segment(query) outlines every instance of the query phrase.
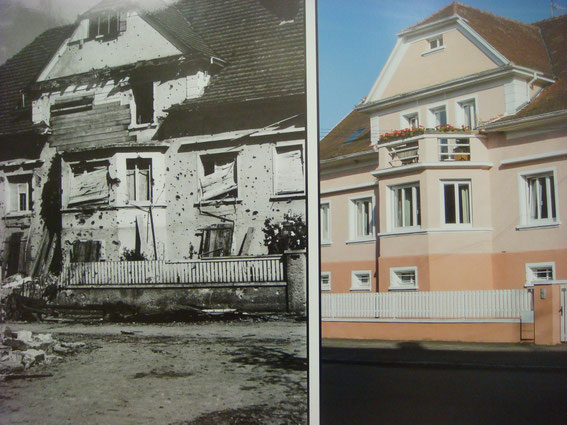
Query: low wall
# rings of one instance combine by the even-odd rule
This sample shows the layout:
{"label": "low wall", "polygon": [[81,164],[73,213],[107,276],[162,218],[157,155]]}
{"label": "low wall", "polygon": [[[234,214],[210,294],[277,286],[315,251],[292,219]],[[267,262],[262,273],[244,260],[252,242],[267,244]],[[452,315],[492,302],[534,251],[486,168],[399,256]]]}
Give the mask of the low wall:
{"label": "low wall", "polygon": [[62,288],[57,297],[57,303],[61,305],[75,306],[124,304],[143,314],[150,314],[172,312],[185,309],[189,307],[196,307],[208,309],[224,309],[228,308],[248,312],[287,312],[287,306],[286,283],[279,284],[247,285],[224,286],[220,285],[202,286],[198,287],[154,286],[119,287],[115,286],[89,286],[70,288]]}
{"label": "low wall", "polygon": [[520,333],[521,327],[520,322],[467,322],[463,323],[415,322],[375,322],[353,321],[322,321],[321,328],[322,338],[337,339],[365,339],[419,341],[447,341],[470,342],[509,342],[513,343],[522,342]]}

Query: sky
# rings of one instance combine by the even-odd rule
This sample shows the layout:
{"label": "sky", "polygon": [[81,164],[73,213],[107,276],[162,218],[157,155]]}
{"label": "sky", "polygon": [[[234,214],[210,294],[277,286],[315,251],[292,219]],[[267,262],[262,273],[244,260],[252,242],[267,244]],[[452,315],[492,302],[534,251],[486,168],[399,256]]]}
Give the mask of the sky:
{"label": "sky", "polygon": [[[322,138],[351,111],[367,95],[380,72],[396,42],[397,34],[404,29],[420,21],[449,4],[450,0],[407,0],[403,2],[392,0],[317,0],[319,107],[320,134]],[[550,0],[460,0],[461,3],[499,15],[529,23],[552,17]],[[567,9],[567,0],[553,0],[559,6]],[[566,9],[560,9],[555,15],[566,13]]]}

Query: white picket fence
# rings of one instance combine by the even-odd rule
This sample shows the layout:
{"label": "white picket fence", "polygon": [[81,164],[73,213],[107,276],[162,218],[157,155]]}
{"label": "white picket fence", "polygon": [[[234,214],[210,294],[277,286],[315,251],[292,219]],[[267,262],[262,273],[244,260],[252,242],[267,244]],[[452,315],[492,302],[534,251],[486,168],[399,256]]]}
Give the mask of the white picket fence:
{"label": "white picket fence", "polygon": [[236,257],[218,258],[194,261],[134,261],[73,263],[65,265],[59,279],[59,286],[90,285],[123,285],[178,284],[182,285],[218,283],[268,283],[285,282],[284,265],[280,254],[261,257]]}
{"label": "white picket fence", "polygon": [[522,312],[532,311],[532,297],[530,292],[526,289],[512,290],[447,291],[413,292],[351,293],[321,294],[321,313],[323,319],[373,318],[386,319],[423,319],[456,320],[520,319]]}

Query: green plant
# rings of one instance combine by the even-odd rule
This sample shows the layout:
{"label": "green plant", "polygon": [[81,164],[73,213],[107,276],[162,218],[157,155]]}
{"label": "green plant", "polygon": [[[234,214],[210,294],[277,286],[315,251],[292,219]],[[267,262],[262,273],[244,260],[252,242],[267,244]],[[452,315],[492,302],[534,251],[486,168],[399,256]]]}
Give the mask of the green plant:
{"label": "green plant", "polygon": [[271,218],[266,219],[262,230],[264,234],[264,244],[268,249],[268,254],[280,254],[287,250],[294,249],[305,249],[307,244],[307,227],[301,214],[285,213],[283,222],[276,222]]}
{"label": "green plant", "polygon": [[146,261],[147,259],[145,255],[144,254],[133,249],[131,250],[127,248],[124,248],[123,252],[120,258],[121,261]]}

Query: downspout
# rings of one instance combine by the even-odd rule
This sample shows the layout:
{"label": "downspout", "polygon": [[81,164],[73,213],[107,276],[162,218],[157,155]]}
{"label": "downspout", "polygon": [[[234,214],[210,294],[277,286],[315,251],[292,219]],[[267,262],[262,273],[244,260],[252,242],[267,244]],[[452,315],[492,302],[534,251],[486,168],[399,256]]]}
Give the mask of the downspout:
{"label": "downspout", "polygon": [[531,100],[530,97],[530,88],[533,84],[538,78],[536,72],[533,72],[533,78],[527,83],[526,90],[526,101],[528,104]]}

